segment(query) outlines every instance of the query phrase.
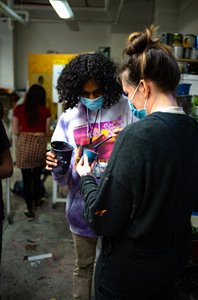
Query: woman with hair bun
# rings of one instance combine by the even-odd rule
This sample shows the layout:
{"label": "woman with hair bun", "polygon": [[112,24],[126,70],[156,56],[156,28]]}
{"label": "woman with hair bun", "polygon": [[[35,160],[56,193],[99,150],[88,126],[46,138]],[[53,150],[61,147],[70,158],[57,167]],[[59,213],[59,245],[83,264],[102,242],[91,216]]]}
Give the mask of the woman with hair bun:
{"label": "woman with hair bun", "polygon": [[174,300],[174,284],[180,274],[185,270],[190,258],[192,241],[190,220],[197,183],[198,157],[198,125],[192,118],[185,114],[182,108],[177,105],[175,91],[180,79],[180,72],[176,61],[169,48],[161,44],[155,36],[156,27],[151,26],[144,31],[132,33],[129,37],[124,53],[125,61],[120,69],[120,78],[124,92],[128,95],[130,109],[141,120],[129,125],[122,130],[117,139],[109,161],[99,185],[92,175],[92,165],[90,168],[86,155],[78,162],[77,171],[81,177],[80,182],[80,192],[85,202],[84,216],[96,234],[103,236],[102,248],[97,262],[95,280],[95,288],[96,300],[108,300],[112,299],[127,300]]}

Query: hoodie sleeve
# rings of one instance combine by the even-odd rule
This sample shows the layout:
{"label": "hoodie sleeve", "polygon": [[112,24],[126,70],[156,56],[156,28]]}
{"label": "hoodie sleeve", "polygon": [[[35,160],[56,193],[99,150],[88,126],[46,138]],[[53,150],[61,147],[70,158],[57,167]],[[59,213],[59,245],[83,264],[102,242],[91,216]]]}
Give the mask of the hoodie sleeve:
{"label": "hoodie sleeve", "polygon": [[[69,143],[68,138],[67,131],[68,133],[68,124],[66,116],[66,113],[62,113],[59,119],[55,129],[52,136],[51,141],[51,142],[56,141],[63,141]],[[53,173],[53,169],[52,171],[52,175],[53,179],[63,186],[68,184],[69,179],[71,175],[72,169],[72,163],[71,163],[67,171],[62,175]]]}

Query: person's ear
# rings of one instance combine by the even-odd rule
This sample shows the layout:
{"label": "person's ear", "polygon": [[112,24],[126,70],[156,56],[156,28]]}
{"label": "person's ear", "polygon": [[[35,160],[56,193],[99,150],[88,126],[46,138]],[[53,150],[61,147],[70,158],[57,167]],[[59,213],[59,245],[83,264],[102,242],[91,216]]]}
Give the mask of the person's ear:
{"label": "person's ear", "polygon": [[145,99],[148,99],[150,94],[150,87],[149,83],[145,80],[142,79],[140,82],[140,89],[143,94]]}

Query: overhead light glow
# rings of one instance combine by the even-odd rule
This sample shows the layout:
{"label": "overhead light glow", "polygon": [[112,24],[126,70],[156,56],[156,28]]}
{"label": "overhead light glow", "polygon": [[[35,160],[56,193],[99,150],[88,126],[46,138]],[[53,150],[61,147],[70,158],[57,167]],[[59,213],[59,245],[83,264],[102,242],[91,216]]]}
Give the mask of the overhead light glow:
{"label": "overhead light glow", "polygon": [[70,6],[66,0],[49,0],[50,3],[53,7],[57,14],[58,14],[60,18],[67,19],[74,17],[73,11],[72,10]]}

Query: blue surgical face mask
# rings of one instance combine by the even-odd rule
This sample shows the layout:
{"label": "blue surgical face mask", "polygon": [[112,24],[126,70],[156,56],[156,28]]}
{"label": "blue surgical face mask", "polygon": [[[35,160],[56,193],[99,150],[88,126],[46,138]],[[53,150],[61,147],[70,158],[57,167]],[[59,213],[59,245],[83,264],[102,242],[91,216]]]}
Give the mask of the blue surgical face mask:
{"label": "blue surgical face mask", "polygon": [[127,100],[129,101],[128,102],[131,112],[132,110],[133,115],[139,119],[141,119],[145,117],[146,117],[147,113],[146,108],[147,100],[145,100],[144,108],[142,109],[136,109],[133,104],[132,102],[135,95],[139,87],[140,83],[139,83],[134,92],[131,98]]}
{"label": "blue surgical face mask", "polygon": [[89,109],[92,110],[96,110],[101,109],[104,101],[104,97],[102,95],[94,99],[84,98],[86,97],[81,97],[80,100],[83,104],[84,105]]}

